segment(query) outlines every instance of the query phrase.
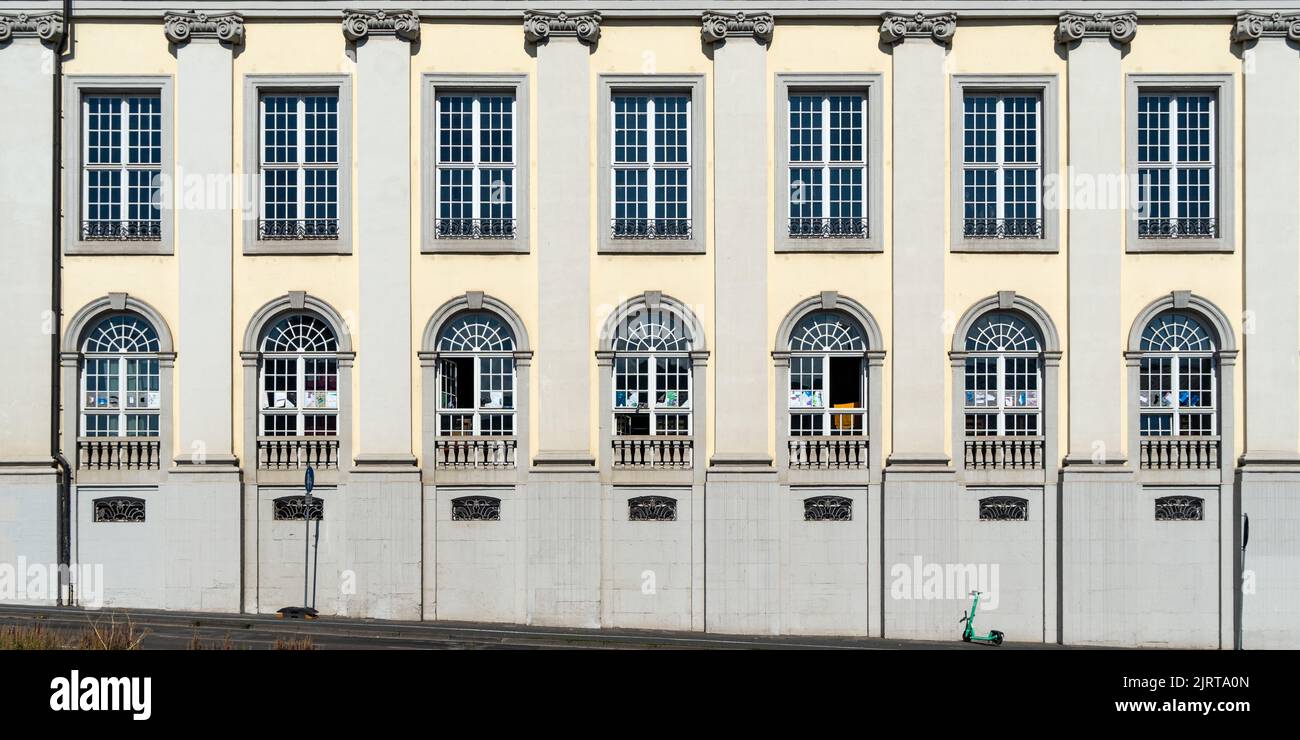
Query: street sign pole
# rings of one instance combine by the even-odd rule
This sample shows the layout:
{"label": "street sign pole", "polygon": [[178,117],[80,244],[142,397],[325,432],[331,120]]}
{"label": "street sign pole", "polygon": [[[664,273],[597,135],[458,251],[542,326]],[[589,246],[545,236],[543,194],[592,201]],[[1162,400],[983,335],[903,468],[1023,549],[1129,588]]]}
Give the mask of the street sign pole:
{"label": "street sign pole", "polygon": [[304,509],[304,591],[303,606],[306,611],[310,606],[308,592],[310,557],[310,517],[312,498],[312,493],[314,486],[314,469],[309,465],[305,473],[304,485],[306,493],[304,499],[305,504]]}

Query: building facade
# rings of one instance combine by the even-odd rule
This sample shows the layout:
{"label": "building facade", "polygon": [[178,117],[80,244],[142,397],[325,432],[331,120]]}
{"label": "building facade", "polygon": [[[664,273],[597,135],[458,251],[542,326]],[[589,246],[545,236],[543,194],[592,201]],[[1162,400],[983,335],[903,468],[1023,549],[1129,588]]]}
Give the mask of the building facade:
{"label": "building facade", "polygon": [[1300,646],[1291,618],[1300,594],[1300,10],[1209,1],[1060,4],[1027,0],[736,3],[414,0],[395,9],[330,2],[30,2],[0,13],[0,195],[5,273],[0,451],[0,564],[72,564],[54,589],[0,592],[0,600],[265,614],[302,600],[305,547],[316,583],[310,598],[322,614],[725,632],[951,639],[971,588],[985,590],[995,626],[1017,642],[1228,648]]}

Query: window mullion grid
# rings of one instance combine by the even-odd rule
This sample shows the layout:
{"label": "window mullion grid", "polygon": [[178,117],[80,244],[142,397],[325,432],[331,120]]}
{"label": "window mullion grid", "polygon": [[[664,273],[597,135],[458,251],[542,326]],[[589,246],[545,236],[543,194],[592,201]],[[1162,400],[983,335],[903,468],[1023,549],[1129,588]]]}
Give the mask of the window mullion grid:
{"label": "window mullion grid", "polygon": [[[831,436],[830,389],[830,361],[831,355],[828,353],[823,355],[821,364],[822,410],[823,422],[822,427],[823,433],[827,436]],[[829,139],[824,139],[824,142],[829,142]]]}
{"label": "window mullion grid", "polygon": [[[656,193],[656,184],[658,180],[658,163],[656,155],[656,136],[658,132],[656,124],[656,102],[654,94],[647,94],[646,119],[646,167],[647,171],[646,194],[646,209],[647,219],[650,225],[657,226],[656,209],[657,204]],[[651,423],[653,432],[654,414],[652,413]],[[655,360],[651,357],[652,366]]]}
{"label": "window mullion grid", "polygon": [[[300,224],[304,229],[308,228],[306,222],[306,158],[306,95],[298,95],[295,101],[295,107],[297,112],[296,129],[296,152],[297,180],[295,189],[296,205],[296,214]],[[300,432],[302,428],[300,423]]]}
{"label": "window mullion grid", "polygon": [[[1005,170],[1008,165],[1006,154],[1005,112],[1007,96],[998,94],[995,98],[994,116],[995,120],[994,134],[995,138],[994,185],[994,212],[995,224],[1001,219],[1005,229],[1008,218],[1006,208],[1005,185],[1006,176]],[[999,393],[999,428],[1002,424],[1001,401]],[[1002,368],[1002,356],[998,356],[998,367]]]}
{"label": "window mullion grid", "polygon": [[127,436],[126,404],[125,400],[127,392],[126,356],[118,357],[117,366],[118,388],[116,413],[118,420],[118,435],[123,437]]}
{"label": "window mullion grid", "polygon": [[471,430],[473,435],[478,436],[482,434],[481,411],[480,405],[482,394],[481,381],[482,383],[483,363],[485,358],[476,355],[471,361],[473,372],[473,396],[471,404],[472,410],[472,425]]}
{"label": "window mullion grid", "polygon": [[119,225],[129,220],[130,179],[129,170],[129,145],[130,99],[124,94],[120,99],[118,120],[119,148],[118,156],[119,184],[119,216],[117,220]]}
{"label": "window mullion grid", "polygon": [[[1171,91],[1168,117],[1169,145],[1169,181],[1170,194],[1169,199],[1170,219],[1176,222],[1180,219],[1179,215],[1184,205],[1182,197],[1180,196],[1179,179],[1180,166],[1185,164],[1180,159],[1178,149],[1180,136],[1183,132],[1183,128],[1178,124],[1178,95]],[[1175,429],[1177,429],[1178,413],[1175,411]]]}
{"label": "window mullion grid", "polygon": [[994,390],[996,403],[996,436],[1006,436],[1006,413],[1004,387],[1006,383],[1006,354],[998,354],[995,358]]}
{"label": "window mullion grid", "polygon": [[296,423],[295,428],[296,436],[305,436],[305,368],[306,358],[300,354],[295,359],[296,363],[295,390]]}
{"label": "window mullion grid", "polygon": [[[649,434],[657,437],[657,357],[651,353],[647,358],[647,406],[649,417]],[[653,160],[653,155],[648,155],[648,160]],[[652,144],[652,141],[648,139],[648,143]]]}
{"label": "window mullion grid", "polygon": [[[481,162],[482,133],[481,126],[482,104],[483,96],[476,94],[470,97],[471,127],[470,138],[471,142],[470,173],[470,220],[471,226],[477,220],[482,228],[482,222],[480,188],[482,179]],[[477,434],[478,422],[478,415],[476,410],[474,417],[474,428]],[[475,383],[477,387],[478,380],[476,376]],[[477,409],[477,398],[474,405]]]}
{"label": "window mullion grid", "polygon": [[1183,372],[1180,354],[1174,354],[1171,358],[1171,388],[1172,410],[1171,435],[1175,437],[1181,436],[1183,408],[1180,397],[1182,382],[1181,376]]}
{"label": "window mullion grid", "polygon": [[[820,202],[821,223],[818,228],[829,228],[831,216],[831,155],[830,123],[831,117],[831,95],[827,93],[821,96],[820,103],[822,112],[821,121],[821,162],[822,176]],[[829,424],[829,414],[825,421]]]}

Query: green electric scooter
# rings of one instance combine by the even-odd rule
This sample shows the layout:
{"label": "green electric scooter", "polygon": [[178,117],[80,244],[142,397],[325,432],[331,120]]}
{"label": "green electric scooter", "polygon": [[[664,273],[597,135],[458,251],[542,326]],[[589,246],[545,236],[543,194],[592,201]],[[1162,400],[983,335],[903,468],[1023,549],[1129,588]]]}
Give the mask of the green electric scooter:
{"label": "green electric scooter", "polygon": [[966,642],[983,642],[998,646],[1002,644],[1004,637],[1003,633],[997,630],[990,630],[986,635],[980,635],[975,632],[973,624],[980,597],[981,591],[972,591],[973,603],[968,615],[965,612],[959,623],[965,623],[961,639]]}

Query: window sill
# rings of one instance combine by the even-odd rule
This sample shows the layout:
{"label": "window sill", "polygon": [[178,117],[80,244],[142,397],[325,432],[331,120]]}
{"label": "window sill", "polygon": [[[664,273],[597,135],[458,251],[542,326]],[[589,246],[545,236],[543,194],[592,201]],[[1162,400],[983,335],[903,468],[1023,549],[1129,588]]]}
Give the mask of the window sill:
{"label": "window sill", "polygon": [[877,238],[855,239],[819,238],[815,239],[792,239],[784,238],[778,240],[775,246],[775,252],[779,254],[816,253],[883,253],[883,247]]}
{"label": "window sill", "polygon": [[351,255],[351,243],[347,240],[312,239],[269,240],[263,240],[245,241],[243,254],[247,256],[300,255]]}
{"label": "window sill", "polygon": [[66,241],[64,247],[64,254],[70,256],[102,255],[107,256],[139,255],[154,256],[169,256],[173,254],[172,241],[168,235],[160,240],[82,240],[78,239]]}
{"label": "window sill", "polygon": [[706,250],[703,241],[699,239],[682,239],[678,240],[662,239],[611,239],[603,239],[598,249],[598,254],[621,255],[686,254],[704,254]]}
{"label": "window sill", "polygon": [[1128,241],[1127,252],[1135,254],[1150,253],[1166,253],[1177,254],[1200,253],[1211,253],[1230,254],[1235,252],[1235,246],[1232,241],[1224,238],[1209,239],[1181,238],[1172,239],[1164,238],[1133,238]]}
{"label": "window sill", "polygon": [[1053,254],[1059,252],[1059,244],[1055,241],[1044,239],[1007,239],[957,239],[951,244],[950,251],[954,253],[987,253],[996,254],[1019,253]]}
{"label": "window sill", "polygon": [[421,254],[528,254],[530,250],[526,239],[443,239],[424,243],[421,248]]}

